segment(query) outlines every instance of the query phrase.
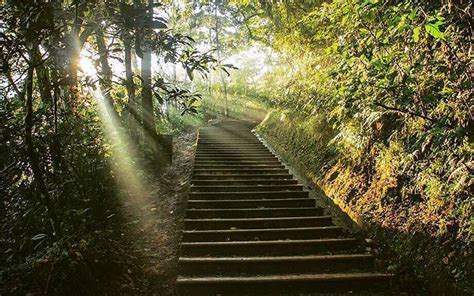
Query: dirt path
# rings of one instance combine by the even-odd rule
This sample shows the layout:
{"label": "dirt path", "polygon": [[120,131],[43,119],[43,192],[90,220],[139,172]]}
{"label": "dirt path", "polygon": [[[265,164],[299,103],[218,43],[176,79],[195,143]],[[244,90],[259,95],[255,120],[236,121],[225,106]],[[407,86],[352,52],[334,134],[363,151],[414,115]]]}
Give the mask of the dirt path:
{"label": "dirt path", "polygon": [[189,187],[196,133],[181,134],[174,139],[173,163],[155,178],[149,181],[147,196],[138,202],[132,198],[126,201],[123,207],[127,223],[123,234],[131,243],[131,256],[136,256],[134,261],[137,262],[136,271],[131,271],[128,285],[132,286],[132,292],[141,295],[173,295],[177,269],[179,245],[181,237],[182,222],[184,218],[186,197]]}

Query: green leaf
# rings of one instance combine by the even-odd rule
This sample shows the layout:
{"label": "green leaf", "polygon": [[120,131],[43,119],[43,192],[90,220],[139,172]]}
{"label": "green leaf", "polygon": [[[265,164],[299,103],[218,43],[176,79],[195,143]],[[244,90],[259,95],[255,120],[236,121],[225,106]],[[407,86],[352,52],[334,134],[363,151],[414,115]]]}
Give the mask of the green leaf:
{"label": "green leaf", "polygon": [[163,98],[157,93],[155,93],[155,97],[159,104],[162,105],[163,103]]}
{"label": "green leaf", "polygon": [[438,23],[434,24],[433,23],[429,23],[425,25],[425,29],[427,32],[429,34],[435,38],[436,39],[444,39],[444,33],[439,30],[439,25]]}
{"label": "green leaf", "polygon": [[191,68],[187,67],[186,68],[186,72],[188,76],[191,81],[193,80],[193,72]]}
{"label": "green leaf", "polygon": [[415,18],[417,13],[417,9],[413,9],[410,13],[409,15],[409,19],[413,21]]}
{"label": "green leaf", "polygon": [[384,31],[381,29],[379,30],[378,30],[376,34],[376,38],[378,39],[383,35]]}
{"label": "green leaf", "polygon": [[40,234],[38,234],[32,237],[31,240],[40,240],[46,238],[47,235],[42,233]]}
{"label": "green leaf", "polygon": [[421,27],[420,26],[416,27],[413,31],[413,38],[414,42],[418,43],[419,41],[421,29]]}
{"label": "green leaf", "polygon": [[346,14],[342,19],[341,21],[341,25],[345,25],[347,23],[348,17]]}
{"label": "green leaf", "polygon": [[333,53],[336,53],[338,48],[338,46],[337,42],[334,42],[332,45],[326,48],[325,49],[325,53],[329,55]]}

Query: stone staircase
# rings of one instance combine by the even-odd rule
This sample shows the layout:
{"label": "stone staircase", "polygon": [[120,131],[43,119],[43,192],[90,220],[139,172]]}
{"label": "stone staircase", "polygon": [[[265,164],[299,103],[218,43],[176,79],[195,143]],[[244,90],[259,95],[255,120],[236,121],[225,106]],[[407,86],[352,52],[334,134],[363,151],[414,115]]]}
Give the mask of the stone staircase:
{"label": "stone staircase", "polygon": [[251,126],[243,122],[226,121],[214,126],[201,129],[198,138],[191,191],[189,195],[179,261],[177,288],[178,295],[299,295],[303,293],[347,293],[371,291],[389,294],[391,275],[374,271],[374,257],[364,252],[363,243],[345,232],[341,227],[333,225],[331,216],[325,215],[324,209],[315,207],[315,202],[275,155],[270,152],[251,131]]}

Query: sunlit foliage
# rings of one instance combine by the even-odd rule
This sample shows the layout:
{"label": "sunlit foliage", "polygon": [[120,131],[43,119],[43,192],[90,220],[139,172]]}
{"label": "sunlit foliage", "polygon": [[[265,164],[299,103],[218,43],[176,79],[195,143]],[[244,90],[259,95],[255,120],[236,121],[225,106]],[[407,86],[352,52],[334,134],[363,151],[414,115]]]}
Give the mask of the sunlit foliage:
{"label": "sunlit foliage", "polygon": [[[472,19],[469,1],[435,1],[423,3],[415,1],[353,1],[339,0],[325,3],[316,3],[311,9],[294,3],[273,5],[270,10],[264,5],[257,6],[256,11],[266,15],[274,32],[272,45],[279,52],[281,65],[266,76],[262,93],[272,105],[284,111],[270,116],[261,131],[279,140],[286,150],[293,151],[331,196],[342,206],[358,215],[375,228],[379,227],[391,233],[388,240],[399,261],[393,265],[404,273],[404,265],[414,265],[418,274],[426,278],[440,276],[459,280],[465,285],[472,269],[473,211],[473,151],[474,103],[472,91],[472,66],[471,57]],[[418,256],[419,246],[424,244],[435,250],[426,256]],[[397,249],[402,240],[407,241],[404,248]],[[278,136],[290,134],[289,138]]]}

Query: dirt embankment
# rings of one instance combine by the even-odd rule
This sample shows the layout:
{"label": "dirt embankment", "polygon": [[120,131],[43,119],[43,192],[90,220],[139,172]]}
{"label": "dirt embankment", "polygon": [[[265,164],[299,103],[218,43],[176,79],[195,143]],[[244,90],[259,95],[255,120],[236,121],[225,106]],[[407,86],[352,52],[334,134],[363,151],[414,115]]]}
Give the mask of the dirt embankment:
{"label": "dirt embankment", "polygon": [[[275,111],[270,114],[257,130],[288,163],[306,177],[312,187],[320,189],[328,202],[336,205],[361,226],[364,231],[364,236],[369,237],[373,248],[378,254],[377,258],[382,258],[381,267],[396,275],[397,285],[402,293],[413,295],[472,295],[473,287],[472,282],[474,257],[469,239],[461,229],[468,211],[454,215],[451,207],[446,206],[437,211],[433,210],[429,197],[417,193],[419,189],[399,175],[398,163],[403,151],[392,151],[392,146],[382,147],[386,153],[373,154],[375,150],[367,152],[342,148],[336,145],[334,140],[335,136],[331,131],[331,126],[321,117],[301,118],[292,113]],[[441,226],[449,222],[445,232],[440,232]],[[447,205],[453,203],[453,199],[442,200]]]}

